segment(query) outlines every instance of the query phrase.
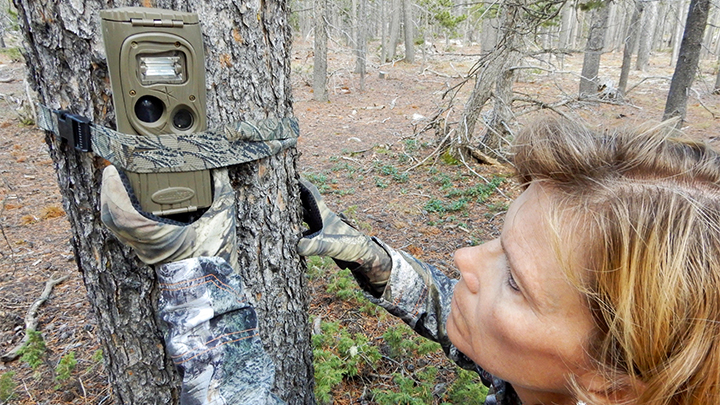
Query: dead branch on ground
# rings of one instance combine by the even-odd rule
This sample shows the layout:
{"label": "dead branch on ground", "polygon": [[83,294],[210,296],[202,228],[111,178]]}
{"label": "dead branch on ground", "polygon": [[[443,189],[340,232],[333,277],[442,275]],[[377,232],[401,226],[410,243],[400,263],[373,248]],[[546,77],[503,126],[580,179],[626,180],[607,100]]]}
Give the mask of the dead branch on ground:
{"label": "dead branch on ground", "polygon": [[57,278],[52,277],[46,282],[45,287],[40,297],[31,305],[26,314],[25,319],[25,335],[17,346],[0,357],[3,362],[7,362],[12,361],[18,358],[20,350],[29,338],[28,330],[36,330],[38,322],[37,314],[39,307],[47,301],[54,287],[68,279],[70,275],[67,275]]}

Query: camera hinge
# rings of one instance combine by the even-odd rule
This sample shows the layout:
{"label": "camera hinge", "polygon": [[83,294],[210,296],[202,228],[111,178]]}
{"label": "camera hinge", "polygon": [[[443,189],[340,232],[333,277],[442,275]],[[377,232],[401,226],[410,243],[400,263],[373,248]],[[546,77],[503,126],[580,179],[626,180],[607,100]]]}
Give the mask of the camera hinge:
{"label": "camera hinge", "polygon": [[184,24],[182,20],[164,19],[157,19],[135,18],[131,18],[131,26],[156,27],[182,28]]}

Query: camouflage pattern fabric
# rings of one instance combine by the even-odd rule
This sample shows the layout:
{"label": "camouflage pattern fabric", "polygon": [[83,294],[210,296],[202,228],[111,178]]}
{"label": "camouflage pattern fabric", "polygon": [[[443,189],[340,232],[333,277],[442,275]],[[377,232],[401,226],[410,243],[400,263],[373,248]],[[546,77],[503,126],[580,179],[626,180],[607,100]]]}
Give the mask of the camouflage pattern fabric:
{"label": "camouflage pattern fabric", "polygon": [[120,241],[134,248],[140,259],[149,264],[155,264],[160,290],[158,315],[167,325],[165,336],[166,348],[182,375],[181,405],[222,404],[278,404],[282,402],[270,392],[274,379],[274,366],[264,351],[258,335],[256,313],[245,297],[243,283],[237,267],[235,201],[227,169],[213,170],[214,194],[213,204],[198,220],[190,224],[181,224],[150,217],[136,209],[116,168],[111,165],[104,170],[101,192],[101,219]]}
{"label": "camouflage pattern fabric", "polygon": [[256,313],[245,297],[242,282],[228,263],[217,257],[198,257],[161,265],[156,268],[161,292],[158,313],[168,326],[165,336],[166,347],[182,377],[181,405],[192,405],[247,404],[251,405],[282,404],[281,400],[271,393],[274,379],[274,366],[264,350],[258,335]]}
{"label": "camouflage pattern fabric", "polygon": [[304,212],[304,219],[310,228],[298,242],[298,253],[303,256],[327,256],[333,258],[339,267],[351,270],[362,287],[377,296],[382,292],[388,279],[392,265],[390,257],[386,251],[369,237],[361,233],[327,207],[317,188],[305,179],[301,177],[300,182],[301,196]]}
{"label": "camouflage pattern fabric", "polygon": [[[125,134],[100,126],[90,124],[92,151],[122,169],[136,173],[161,173],[199,171],[231,166],[264,158],[296,145],[299,134],[299,126],[296,118],[268,118],[270,119],[241,121],[213,130],[190,134],[144,135]],[[39,105],[38,116],[38,127],[59,134],[57,117],[53,111],[45,106]]]}
{"label": "camouflage pattern fabric", "polygon": [[419,334],[440,344],[447,356],[461,367],[479,373],[484,384],[491,387],[491,392],[486,400],[486,405],[520,405],[521,403],[511,385],[491,375],[479,367],[453,345],[447,336],[446,323],[450,312],[452,296],[457,280],[451,279],[434,267],[420,261],[405,252],[398,252],[377,240],[389,254],[392,260],[392,271],[386,286],[381,296],[377,298],[369,297],[371,301],[387,310],[391,314],[400,318]]}
{"label": "camouflage pattern fabric", "polygon": [[235,268],[237,262],[235,221],[236,217],[235,196],[228,177],[228,169],[212,170],[213,184],[213,203],[199,219],[189,225],[168,221],[142,213],[137,209],[138,205],[132,200],[115,166],[109,166],[104,169],[101,191],[101,220],[123,243],[134,248],[139,258],[147,264],[160,264],[200,256],[220,256]]}

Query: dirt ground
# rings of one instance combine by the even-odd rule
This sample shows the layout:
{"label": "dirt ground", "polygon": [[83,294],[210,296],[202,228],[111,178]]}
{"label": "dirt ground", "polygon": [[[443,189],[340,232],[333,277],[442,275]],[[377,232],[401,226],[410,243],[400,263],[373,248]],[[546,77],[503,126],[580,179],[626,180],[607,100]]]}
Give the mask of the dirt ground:
{"label": "dirt ground", "polygon": [[[443,91],[456,84],[477,59],[478,48],[457,46],[442,53],[418,54],[418,62],[411,65],[401,62],[381,65],[372,57],[362,92],[350,50],[336,47],[330,51],[329,103],[311,101],[312,50],[310,44],[299,42],[294,45],[293,62],[294,108],[301,125],[299,170],[321,187],[331,208],[347,213],[368,233],[433,264],[452,276],[457,274],[452,265],[452,250],[497,236],[507,204],[518,191],[510,179],[510,167],[472,164],[468,168],[450,159],[434,157],[415,168],[436,147],[434,133],[415,134],[442,104]],[[19,101],[26,99],[23,64],[0,59],[0,231],[0,355],[17,345],[22,336],[26,311],[40,296],[48,279],[68,275],[68,279],[55,287],[49,299],[38,310],[38,328],[46,341],[46,350],[36,371],[20,360],[0,364],[0,376],[14,374],[11,378],[0,379],[0,392],[12,392],[11,404],[113,404],[94,331],[96,324],[85,295],[82,279],[74,264],[68,228],[42,131],[24,123],[28,112],[18,112]],[[569,103],[559,109],[566,114],[584,119],[592,126],[635,126],[649,120],[657,122],[661,117],[672,71],[667,53],[653,56],[648,72],[632,71],[629,85],[640,84],[630,92],[628,102]],[[516,85],[516,90],[534,98],[557,102],[575,96],[583,55],[567,55],[559,71],[552,74],[539,70],[524,69]],[[691,136],[716,142],[719,126],[720,96],[712,95],[713,65],[707,62],[690,98],[686,132]],[[327,320],[355,319],[374,341],[380,339],[383,328],[395,322],[385,318],[378,320],[353,313],[348,305],[325,291],[329,276],[322,275],[311,280],[313,295],[312,315]],[[368,403],[366,382],[358,380],[334,398],[337,403]],[[600,76],[617,82],[621,53],[604,54]],[[496,181],[486,198],[461,198],[451,190],[469,190],[478,185]],[[57,365],[67,363],[71,352],[77,363],[64,381]],[[455,120],[467,94],[462,93],[455,108]],[[519,122],[526,122],[537,115],[520,115]]]}

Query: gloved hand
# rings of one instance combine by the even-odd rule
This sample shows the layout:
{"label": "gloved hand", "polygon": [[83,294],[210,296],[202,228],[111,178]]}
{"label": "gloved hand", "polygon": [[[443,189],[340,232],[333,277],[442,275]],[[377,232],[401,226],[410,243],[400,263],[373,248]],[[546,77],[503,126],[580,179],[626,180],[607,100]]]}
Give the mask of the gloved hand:
{"label": "gloved hand", "polygon": [[180,405],[195,404],[202,405],[258,403],[277,404],[279,400],[271,391],[274,379],[274,365],[264,350],[258,334],[256,312],[245,297],[243,282],[237,267],[236,236],[236,210],[233,190],[230,184],[227,169],[213,170],[213,203],[203,215],[191,224],[185,224],[145,215],[136,209],[116,168],[111,165],[104,170],[101,192],[101,219],[120,241],[134,248],[140,259],[145,263],[155,265],[160,292],[157,315],[169,326],[164,337],[167,350],[183,378],[180,397]]}
{"label": "gloved hand", "polygon": [[115,166],[108,166],[103,173],[101,193],[101,220],[115,235],[120,241],[134,248],[139,258],[147,264],[157,264],[173,262],[192,257],[209,256],[221,257],[234,268],[237,261],[236,246],[234,193],[229,181],[227,169],[213,171],[213,203],[199,219],[190,224],[181,224],[156,218],[150,219],[139,212],[133,204],[124,184]]}
{"label": "gloved hand", "polygon": [[339,267],[351,270],[361,287],[377,297],[382,293],[391,274],[392,262],[388,253],[375,241],[357,230],[342,218],[330,210],[326,205],[317,188],[305,179],[301,177],[300,182],[301,196],[304,212],[304,219],[310,228],[298,242],[298,253],[303,256],[327,256],[333,258]]}

